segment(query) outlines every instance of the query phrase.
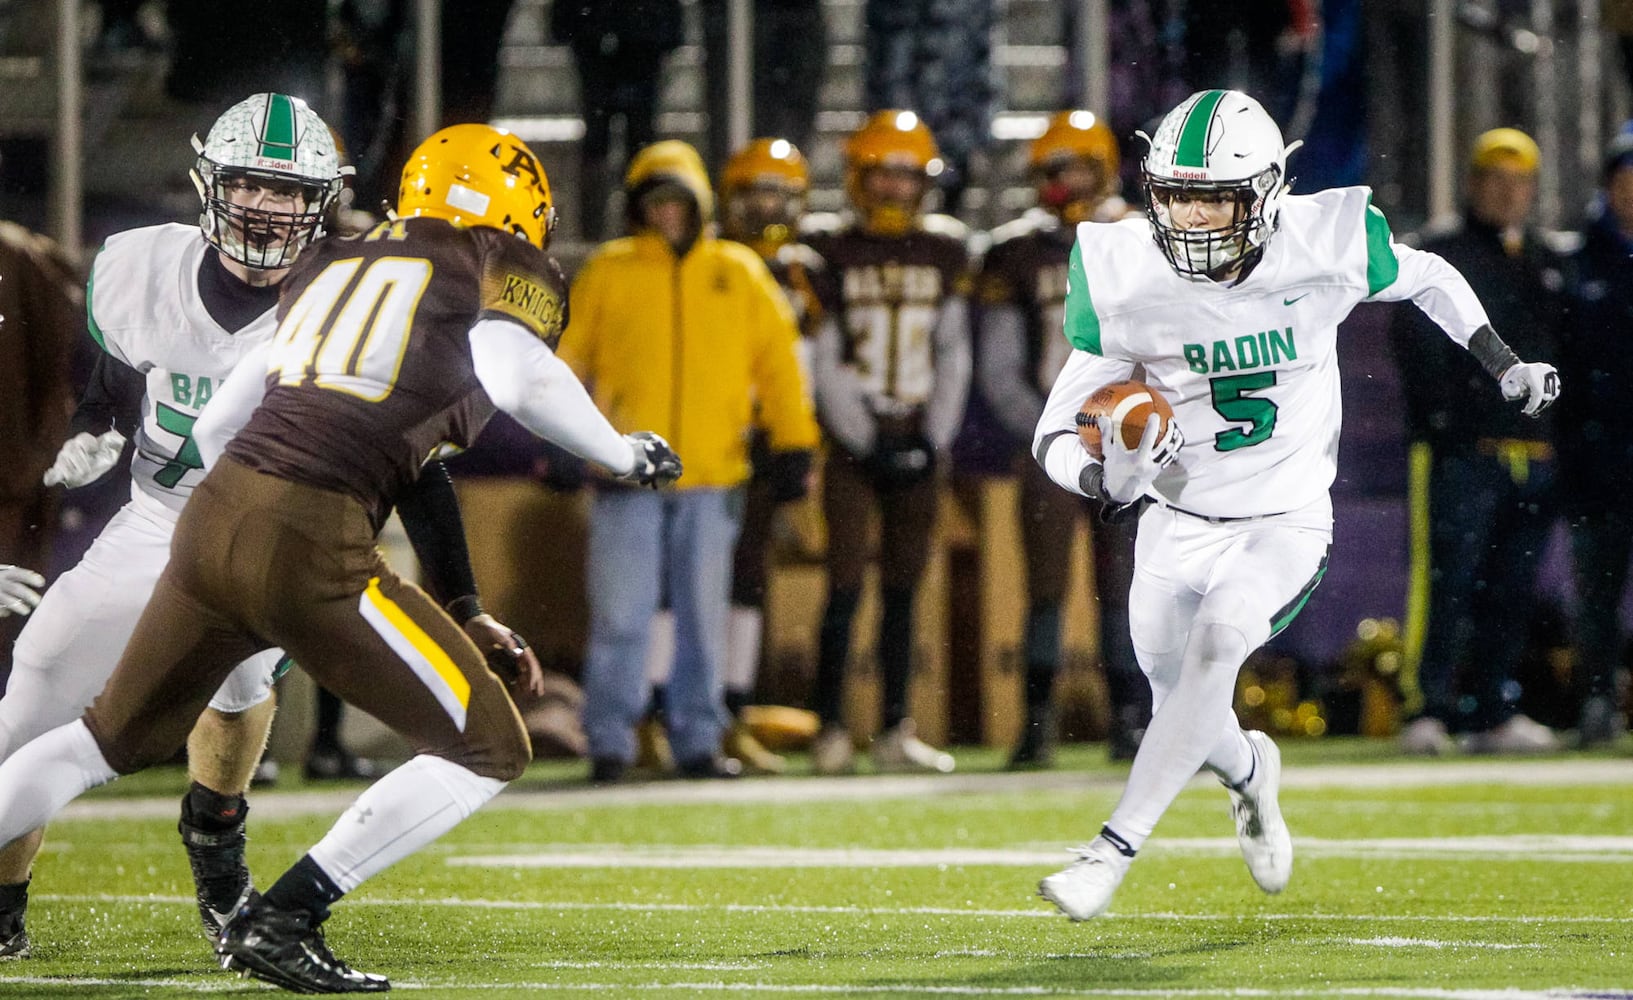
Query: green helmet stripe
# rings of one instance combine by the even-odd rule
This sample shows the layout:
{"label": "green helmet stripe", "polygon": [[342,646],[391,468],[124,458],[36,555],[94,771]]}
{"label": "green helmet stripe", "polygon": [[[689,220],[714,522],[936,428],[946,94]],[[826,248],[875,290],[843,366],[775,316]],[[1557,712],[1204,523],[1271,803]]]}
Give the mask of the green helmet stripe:
{"label": "green helmet stripe", "polygon": [[294,103],[288,96],[280,94],[270,94],[260,144],[261,157],[294,161],[296,140],[296,115]]}
{"label": "green helmet stripe", "polygon": [[1206,139],[1215,109],[1226,93],[1221,90],[1210,90],[1201,95],[1191,109],[1181,129],[1174,156],[1173,165],[1201,168],[1208,166],[1206,160],[1207,146]]}

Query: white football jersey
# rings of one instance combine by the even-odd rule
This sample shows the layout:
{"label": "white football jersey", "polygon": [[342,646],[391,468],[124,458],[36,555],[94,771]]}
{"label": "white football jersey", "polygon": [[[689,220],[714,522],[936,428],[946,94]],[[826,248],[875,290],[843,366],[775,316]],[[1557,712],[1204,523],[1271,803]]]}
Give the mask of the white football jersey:
{"label": "white football jersey", "polygon": [[[1210,517],[1246,517],[1289,512],[1323,500],[1335,476],[1341,414],[1337,327],[1359,301],[1412,299],[1462,345],[1489,320],[1463,277],[1437,256],[1396,244],[1365,187],[1350,187],[1284,198],[1278,228],[1253,271],[1236,286],[1188,280],[1169,267],[1144,219],[1080,224],[1068,274],[1065,335],[1075,349],[1054,385],[1037,430],[1034,453],[1057,432],[1074,430],[1074,418],[1083,401],[1099,386],[1128,377],[1136,364],[1144,365],[1147,380],[1171,402],[1185,441],[1178,458],[1159,475],[1151,489],[1156,499],[1181,510]],[[1061,485],[1075,485],[1077,472],[1064,468],[1064,453],[1045,465]],[[1088,454],[1075,448],[1070,469],[1081,470]]]}
{"label": "white football jersey", "polygon": [[203,475],[203,465],[190,432],[201,410],[242,356],[271,337],[276,326],[273,308],[234,334],[222,329],[206,310],[198,289],[198,276],[205,253],[211,248],[195,225],[166,224],[123,232],[110,238],[94,260],[87,293],[90,333],[111,356],[145,374],[146,388],[132,466],[134,499],[151,498],[177,514]]}

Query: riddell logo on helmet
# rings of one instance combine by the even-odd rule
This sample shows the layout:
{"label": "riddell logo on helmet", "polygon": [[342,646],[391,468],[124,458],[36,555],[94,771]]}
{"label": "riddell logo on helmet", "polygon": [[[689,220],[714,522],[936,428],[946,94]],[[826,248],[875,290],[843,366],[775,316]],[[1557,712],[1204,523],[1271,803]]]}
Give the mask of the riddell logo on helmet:
{"label": "riddell logo on helmet", "polygon": [[1209,172],[1205,170],[1197,170],[1181,168],[1177,168],[1172,171],[1172,176],[1174,179],[1195,180],[1210,180],[1211,176]]}

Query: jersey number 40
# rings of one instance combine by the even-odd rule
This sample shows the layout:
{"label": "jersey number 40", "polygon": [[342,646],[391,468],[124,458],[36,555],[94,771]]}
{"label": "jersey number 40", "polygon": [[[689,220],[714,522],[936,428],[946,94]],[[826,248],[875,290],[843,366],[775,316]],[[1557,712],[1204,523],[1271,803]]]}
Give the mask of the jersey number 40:
{"label": "jersey number 40", "polygon": [[432,277],[432,262],[416,257],[381,257],[359,273],[365,258],[341,259],[327,266],[298,298],[278,328],[271,348],[270,367],[282,385],[312,385],[345,393],[375,403],[390,395],[398,376],[419,302]]}

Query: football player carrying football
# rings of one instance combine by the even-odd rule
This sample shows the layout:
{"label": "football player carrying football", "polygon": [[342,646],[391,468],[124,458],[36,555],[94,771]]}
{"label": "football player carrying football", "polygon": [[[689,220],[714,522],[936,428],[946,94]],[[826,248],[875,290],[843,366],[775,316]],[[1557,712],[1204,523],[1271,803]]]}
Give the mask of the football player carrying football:
{"label": "football player carrying football", "polygon": [[[1264,892],[1280,892],[1291,875],[1292,841],[1277,805],[1280,753],[1267,735],[1241,730],[1231,708],[1237,674],[1247,655],[1292,621],[1325,571],[1332,527],[1329,488],[1334,478],[1340,415],[1336,328],[1358,302],[1412,300],[1477,358],[1510,398],[1534,415],[1556,398],[1560,385],[1552,365],[1521,362],[1497,335],[1467,281],[1441,258],[1397,244],[1365,187],[1290,196],[1285,162],[1292,149],[1257,101],[1238,91],[1210,90],[1190,96],[1161,121],[1143,164],[1146,218],[1079,225],[1069,271],[1063,331],[1074,348],[1051,393],[1034,435],[1034,457],[1059,486],[1116,505],[1141,504],[1129,622],[1137,656],[1152,687],[1154,714],[1115,810],[1075,864],[1042,880],[1039,892],[1075,920],[1104,912],[1133,859],[1170,803],[1201,766],[1226,784],[1248,870]],[[1128,378],[1136,364],[1173,405],[1172,438],[1159,440],[1154,420],[1136,449],[1111,441],[1099,463],[1081,445],[1072,423],[1080,405],[1099,385]]]}

